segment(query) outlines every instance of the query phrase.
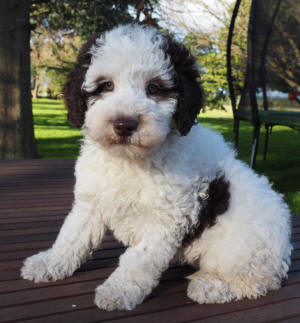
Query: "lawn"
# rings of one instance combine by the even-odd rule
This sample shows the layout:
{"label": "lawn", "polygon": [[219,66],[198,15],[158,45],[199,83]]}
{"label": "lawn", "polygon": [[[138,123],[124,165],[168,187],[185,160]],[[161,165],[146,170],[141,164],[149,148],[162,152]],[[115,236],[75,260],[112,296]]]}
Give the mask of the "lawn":
{"label": "lawn", "polygon": [[67,112],[62,101],[46,99],[33,99],[33,105],[34,125],[35,137],[37,141],[38,153],[40,158],[76,158],[79,151],[79,142],[82,136],[80,130],[71,127],[67,119]]}
{"label": "lawn", "polygon": [[[262,159],[262,155],[264,136],[262,133],[259,148],[256,171],[269,177],[270,181],[274,183],[274,188],[284,194],[285,199],[290,206],[293,212],[300,214],[300,132],[287,127],[275,126],[271,136],[270,135],[268,154],[266,163]],[[33,109],[35,128],[35,135],[37,142],[38,150],[40,158],[76,158],[79,151],[79,142],[81,138],[81,134],[79,130],[71,127],[68,122],[66,117],[67,113],[62,102],[57,100],[43,99],[33,100]],[[233,141],[232,120],[232,116],[231,112],[219,111],[214,110],[201,113],[199,119],[202,124],[209,126],[222,133],[227,141]],[[240,124],[240,136],[238,152],[238,157],[248,163],[250,161],[252,129],[250,123],[244,122]]]}

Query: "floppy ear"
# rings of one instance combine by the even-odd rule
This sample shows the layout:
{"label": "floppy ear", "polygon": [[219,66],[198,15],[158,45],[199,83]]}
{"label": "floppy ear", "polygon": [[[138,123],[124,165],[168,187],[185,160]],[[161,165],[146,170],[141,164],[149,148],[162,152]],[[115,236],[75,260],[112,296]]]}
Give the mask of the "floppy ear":
{"label": "floppy ear", "polygon": [[91,61],[92,54],[90,52],[91,46],[96,45],[96,41],[101,35],[96,35],[91,38],[85,43],[80,51],[78,56],[77,61],[73,69],[68,76],[67,81],[64,87],[64,99],[68,112],[67,118],[74,127],[81,128],[84,122],[85,113],[87,109],[87,101],[88,97],[86,92],[82,88],[86,73]]}
{"label": "floppy ear", "polygon": [[179,94],[177,107],[174,116],[177,127],[181,135],[187,135],[191,128],[195,124],[195,120],[203,104],[203,92],[198,80],[199,74],[195,60],[187,48],[168,37],[166,52],[170,59],[175,71],[175,77],[177,84]]}

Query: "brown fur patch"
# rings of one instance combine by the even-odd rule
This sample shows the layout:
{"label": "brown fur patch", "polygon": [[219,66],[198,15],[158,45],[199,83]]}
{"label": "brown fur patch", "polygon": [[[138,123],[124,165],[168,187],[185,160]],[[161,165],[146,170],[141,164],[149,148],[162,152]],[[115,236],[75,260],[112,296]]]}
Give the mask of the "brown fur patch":
{"label": "brown fur patch", "polygon": [[183,241],[183,245],[186,246],[192,243],[194,239],[199,238],[203,231],[207,228],[209,228],[215,224],[218,216],[224,214],[227,210],[229,206],[230,194],[229,190],[230,182],[226,181],[224,176],[216,178],[210,183],[207,194],[208,198],[204,200],[199,197],[199,202],[201,203],[202,207],[199,214],[198,224],[186,235]]}
{"label": "brown fur patch", "polygon": [[196,118],[203,104],[203,92],[201,86],[200,87],[199,74],[196,65],[195,59],[187,48],[183,45],[173,40],[172,38],[168,37],[165,49],[166,55],[170,56],[171,63],[174,67],[175,76],[174,77],[175,85],[178,96],[178,102],[174,117],[178,129],[181,135],[187,135],[193,125],[195,124]]}
{"label": "brown fur patch", "polygon": [[92,56],[90,52],[91,47],[96,45],[96,39],[100,37],[100,34],[92,37],[89,40],[82,48],[79,53],[76,64],[73,69],[68,76],[67,81],[64,88],[64,98],[66,106],[68,110],[68,119],[74,127],[81,128],[84,122],[85,113],[87,109],[88,94],[82,89],[82,85],[85,77],[86,72],[91,61]]}

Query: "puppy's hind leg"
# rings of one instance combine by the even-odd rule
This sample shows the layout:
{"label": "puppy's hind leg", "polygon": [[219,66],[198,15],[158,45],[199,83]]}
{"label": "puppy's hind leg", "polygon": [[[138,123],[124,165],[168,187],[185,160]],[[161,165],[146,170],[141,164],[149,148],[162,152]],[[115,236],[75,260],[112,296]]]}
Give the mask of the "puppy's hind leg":
{"label": "puppy's hind leg", "polygon": [[235,297],[234,293],[231,289],[231,286],[224,280],[213,274],[205,272],[200,270],[189,277],[191,280],[188,286],[187,293],[188,297],[194,301],[200,304],[207,303],[223,303],[232,301]]}
{"label": "puppy's hind leg", "polygon": [[190,276],[191,281],[189,284],[187,293],[190,298],[196,302],[201,303],[222,303],[229,302],[233,300],[240,300],[244,298],[254,299],[266,295],[268,291],[279,289],[281,285],[282,280],[286,279],[289,266],[289,261],[290,249],[288,248],[286,257],[281,258],[271,253],[271,251],[264,248],[249,257],[248,263],[245,263],[238,268],[234,269],[230,272],[226,272],[216,274],[213,272],[207,272],[201,270]]}

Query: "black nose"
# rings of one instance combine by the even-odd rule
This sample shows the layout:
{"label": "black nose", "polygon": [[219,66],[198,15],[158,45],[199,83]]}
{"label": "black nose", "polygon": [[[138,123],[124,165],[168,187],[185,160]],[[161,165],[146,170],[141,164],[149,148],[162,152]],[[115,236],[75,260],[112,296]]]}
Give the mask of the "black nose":
{"label": "black nose", "polygon": [[138,121],[134,120],[136,119],[123,118],[119,118],[115,120],[114,119],[113,126],[114,130],[117,135],[122,137],[126,137],[131,136],[138,126]]}

